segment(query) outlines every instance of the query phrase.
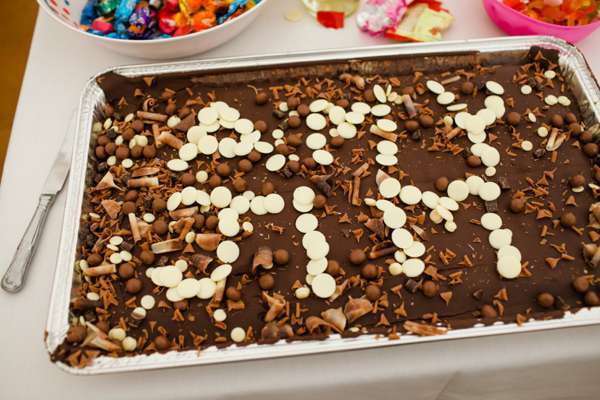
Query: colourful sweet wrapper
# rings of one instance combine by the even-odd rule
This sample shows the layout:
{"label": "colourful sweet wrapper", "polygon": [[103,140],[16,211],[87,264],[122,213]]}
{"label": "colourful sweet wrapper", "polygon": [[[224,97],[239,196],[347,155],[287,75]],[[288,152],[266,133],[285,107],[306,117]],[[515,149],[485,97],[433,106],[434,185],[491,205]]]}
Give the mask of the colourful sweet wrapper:
{"label": "colourful sweet wrapper", "polygon": [[382,34],[388,30],[397,26],[405,12],[407,8],[406,0],[367,0],[365,6],[357,13],[357,23],[360,29],[368,32],[372,35],[377,35]]}
{"label": "colourful sweet wrapper", "polygon": [[119,0],[102,0],[97,2],[94,6],[94,10],[97,16],[102,16],[106,15],[112,12],[116,9]]}
{"label": "colourful sweet wrapper", "polygon": [[96,0],[88,0],[83,8],[81,17],[80,22],[83,25],[89,25],[93,22],[96,17],[94,9],[94,6],[96,2]]}
{"label": "colourful sweet wrapper", "polygon": [[339,29],[344,27],[344,22],[345,14],[344,12],[330,11],[317,11],[317,21],[322,25],[328,28]]}
{"label": "colourful sweet wrapper", "polygon": [[441,40],[441,32],[447,28],[455,19],[448,11],[441,8],[441,2],[433,0],[414,0],[408,7],[406,13],[398,25],[394,28],[387,31],[384,36],[400,40],[408,40],[418,42],[424,42],[437,41]]}

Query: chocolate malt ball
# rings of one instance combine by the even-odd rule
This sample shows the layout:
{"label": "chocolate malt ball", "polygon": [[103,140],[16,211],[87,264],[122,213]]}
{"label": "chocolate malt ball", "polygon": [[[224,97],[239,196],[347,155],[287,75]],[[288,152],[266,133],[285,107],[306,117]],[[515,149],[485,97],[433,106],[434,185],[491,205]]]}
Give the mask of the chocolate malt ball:
{"label": "chocolate malt ball", "polygon": [[191,173],[185,173],[180,177],[181,181],[184,186],[191,186],[195,184],[196,182],[195,176]]}
{"label": "chocolate malt ball", "polygon": [[376,100],[376,98],[372,89],[368,89],[363,92],[363,99],[367,102],[375,102]]}
{"label": "chocolate malt ball", "polygon": [[209,179],[209,186],[213,189],[222,185],[222,179],[219,175],[215,174]]}
{"label": "chocolate malt ball", "polygon": [[263,274],[259,279],[259,286],[264,290],[268,290],[273,288],[275,284],[275,280],[272,275],[268,274]]}
{"label": "chocolate malt ball", "polygon": [[257,105],[261,105],[265,104],[268,100],[268,96],[267,93],[263,92],[261,92],[257,94],[255,98],[255,102]]}
{"label": "chocolate malt ball", "polygon": [[159,198],[155,198],[152,203],[152,209],[155,213],[159,213],[162,212],[166,210],[166,203],[163,199]]}
{"label": "chocolate malt ball", "polygon": [[254,123],[254,129],[260,131],[258,132],[264,133],[266,132],[268,128],[267,123],[263,120],[259,120]]}
{"label": "chocolate malt ball", "polygon": [[218,225],[219,221],[217,216],[212,215],[207,218],[206,217],[205,224],[206,229],[211,230],[215,230],[215,229]]}
{"label": "chocolate malt ball", "polygon": [[373,284],[370,284],[366,286],[365,290],[365,294],[368,299],[372,301],[374,301],[378,300],[381,295],[381,291],[379,287],[378,286]]}
{"label": "chocolate malt ball", "polygon": [[425,128],[428,128],[433,126],[435,122],[433,117],[429,115],[422,115],[419,119],[420,125]]}
{"label": "chocolate malt ball", "polygon": [[313,206],[317,209],[322,209],[326,204],[327,198],[323,195],[319,195],[316,195],[313,201]]}
{"label": "chocolate malt ball", "polygon": [[252,171],[253,167],[253,165],[251,161],[247,159],[243,159],[239,161],[238,166],[239,170],[245,173],[248,173]]}
{"label": "chocolate malt ball", "polygon": [[227,288],[225,294],[228,299],[233,301],[237,301],[241,299],[241,292],[236,288],[232,286],[231,286]]}
{"label": "chocolate malt ball", "polygon": [[205,222],[205,218],[204,215],[200,214],[196,214],[194,217],[194,223],[193,225],[194,229],[199,229],[203,228]]}
{"label": "chocolate malt ball", "polygon": [[231,173],[231,167],[226,163],[222,163],[218,165],[216,169],[217,174],[222,177],[228,177]]}
{"label": "chocolate malt ball", "polygon": [[299,106],[300,102],[297,97],[292,96],[287,99],[287,105],[289,110],[294,110]]}
{"label": "chocolate malt ball", "polygon": [[124,203],[122,207],[122,213],[125,215],[127,215],[131,213],[135,213],[137,209],[137,208],[136,204],[132,201],[128,201]]}
{"label": "chocolate malt ball", "polygon": [[155,256],[153,252],[148,250],[143,250],[140,255],[140,259],[144,264],[149,265],[153,263],[155,259]]}
{"label": "chocolate malt ball", "polygon": [[467,95],[472,95],[475,87],[473,83],[469,81],[462,83],[460,90],[462,94]]}
{"label": "chocolate malt ball", "polygon": [[510,211],[514,213],[518,213],[522,212],[525,208],[525,203],[522,199],[518,198],[517,198],[510,200],[509,207]]}
{"label": "chocolate malt ball", "polygon": [[349,255],[349,259],[352,264],[357,265],[361,264],[365,261],[366,257],[364,253],[361,249],[352,249]]}
{"label": "chocolate malt ball", "polygon": [[136,278],[132,278],[127,281],[125,289],[128,293],[135,294],[139,293],[140,292],[142,288],[142,281]]}
{"label": "chocolate malt ball", "polygon": [[154,145],[148,145],[150,146],[145,146],[143,149],[143,156],[146,158],[151,159],[156,157],[156,149]]}
{"label": "chocolate malt ball", "polygon": [[596,306],[600,305],[600,299],[598,295],[594,292],[592,291],[588,291],[585,295],[584,300],[585,304],[589,306]]}
{"label": "chocolate malt ball", "polygon": [[163,219],[158,219],[153,222],[153,228],[156,234],[161,235],[167,233],[168,229],[168,223]]}
{"label": "chocolate malt ball", "polygon": [[273,183],[271,182],[266,182],[262,185],[261,192],[263,196],[266,196],[275,192],[275,187]]}
{"label": "chocolate malt ball", "polygon": [[378,272],[378,268],[373,264],[366,264],[363,268],[361,272],[364,278],[369,279],[373,279],[377,277]]}
{"label": "chocolate malt ball", "polygon": [[468,166],[475,168],[475,167],[479,167],[482,163],[482,162],[481,158],[474,155],[470,155],[472,156],[467,157],[466,162]]}
{"label": "chocolate malt ball", "polygon": [[67,334],[66,341],[70,343],[76,343],[81,342],[86,338],[87,334],[87,330],[84,326],[78,325],[77,326],[73,326],[69,327]]}
{"label": "chocolate malt ball", "polygon": [[560,216],[560,223],[563,227],[568,228],[570,228],[576,225],[577,221],[577,220],[576,216],[572,213],[566,213]]}
{"label": "chocolate malt ball", "polygon": [[541,307],[548,308],[552,307],[554,304],[555,300],[553,295],[549,293],[540,293],[537,297],[537,302]]}
{"label": "chocolate malt ball", "polygon": [[427,281],[423,283],[423,289],[422,287],[423,292],[426,297],[430,298],[435,297],[438,292],[438,288],[436,283],[432,281]]}
{"label": "chocolate malt ball", "polygon": [[302,121],[301,120],[299,116],[297,116],[293,115],[288,118],[288,123],[291,128],[296,128],[300,127]]}
{"label": "chocolate malt ball", "polygon": [[336,276],[340,273],[340,267],[341,269],[339,262],[335,260],[328,260],[327,268],[325,272],[330,275],[335,277]]}
{"label": "chocolate malt ball", "polygon": [[507,120],[508,124],[515,126],[519,124],[521,120],[521,115],[517,112],[513,112],[515,111],[511,112],[507,115]]}
{"label": "chocolate malt ball", "polygon": [[118,274],[120,278],[124,279],[128,279],[133,277],[135,273],[135,268],[133,264],[131,263],[124,263],[126,264],[121,264],[121,265],[118,270]]}
{"label": "chocolate malt ball", "polygon": [[171,345],[168,339],[165,337],[161,335],[156,337],[153,342],[157,350],[164,350],[168,349]]}
{"label": "chocolate malt ball", "polygon": [[585,178],[583,174],[575,174],[577,175],[573,175],[569,180],[569,184],[572,188],[577,187],[579,187],[585,185]]}
{"label": "chocolate malt ball", "polygon": [[583,293],[587,292],[589,288],[590,285],[588,279],[582,276],[575,278],[572,283],[573,288],[578,292]]}
{"label": "chocolate malt ball", "polygon": [[481,308],[481,312],[483,317],[488,318],[495,318],[497,317],[497,313],[495,309],[490,305],[483,305]]}
{"label": "chocolate malt ball", "polygon": [[435,189],[441,192],[446,191],[449,184],[449,179],[443,176],[438,178],[437,178],[434,183],[434,185]]}
{"label": "chocolate malt ball", "polygon": [[294,134],[287,136],[287,144],[290,146],[295,147],[299,147],[302,143],[302,141],[299,135],[295,134]]}
{"label": "chocolate malt ball", "polygon": [[330,143],[332,147],[337,148],[339,148],[343,146],[345,141],[343,137],[339,136],[335,136],[337,137],[332,138]]}
{"label": "chocolate malt ball", "polygon": [[290,257],[288,251],[284,249],[277,249],[273,254],[273,259],[276,264],[280,265],[284,265],[288,263],[290,259]]}
{"label": "chocolate malt ball", "polygon": [[101,264],[103,260],[103,257],[99,254],[95,253],[91,253],[93,254],[88,255],[87,260],[86,260],[90,266],[96,266]]}
{"label": "chocolate malt ball", "polygon": [[248,182],[244,179],[240,178],[236,180],[233,185],[234,189],[237,193],[242,193],[246,191],[248,186],[247,183]]}

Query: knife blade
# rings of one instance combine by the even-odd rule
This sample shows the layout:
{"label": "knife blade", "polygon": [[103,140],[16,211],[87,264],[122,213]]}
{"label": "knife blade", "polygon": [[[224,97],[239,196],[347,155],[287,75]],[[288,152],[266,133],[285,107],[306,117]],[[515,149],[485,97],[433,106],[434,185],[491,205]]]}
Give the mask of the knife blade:
{"label": "knife blade", "polygon": [[16,292],[22,288],[30,262],[35,251],[40,234],[46,218],[47,212],[53,203],[57,195],[62,188],[69,172],[76,128],[77,116],[77,110],[75,110],[72,115],[69,127],[42,190],[37,208],[27,229],[16,251],[12,261],[1,282],[1,287],[8,292]]}

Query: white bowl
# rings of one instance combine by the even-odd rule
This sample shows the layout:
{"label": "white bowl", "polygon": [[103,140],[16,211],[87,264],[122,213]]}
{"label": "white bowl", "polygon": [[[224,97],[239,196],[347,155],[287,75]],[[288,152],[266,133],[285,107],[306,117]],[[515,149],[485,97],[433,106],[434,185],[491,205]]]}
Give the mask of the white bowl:
{"label": "white bowl", "polygon": [[87,0],[37,0],[38,4],[55,20],[64,26],[89,38],[96,43],[115,52],[135,57],[150,59],[167,59],[180,58],[200,53],[216,47],[228,41],[245,29],[258,15],[268,1],[263,0],[254,7],[241,15],[218,26],[200,32],[182,36],[164,39],[142,40],[123,40],[104,37],[87,33],[78,27],[82,10]]}

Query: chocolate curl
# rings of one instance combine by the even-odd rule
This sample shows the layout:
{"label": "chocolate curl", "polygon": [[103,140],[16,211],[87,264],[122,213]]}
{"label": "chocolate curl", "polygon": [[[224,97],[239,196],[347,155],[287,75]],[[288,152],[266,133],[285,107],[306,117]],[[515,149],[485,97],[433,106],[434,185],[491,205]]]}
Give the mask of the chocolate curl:
{"label": "chocolate curl", "polygon": [[192,113],[177,124],[172,128],[183,132],[187,132],[191,127],[195,125],[195,122],[196,114]]}
{"label": "chocolate curl", "polygon": [[109,170],[106,174],[97,185],[97,186],[92,190],[97,191],[103,190],[109,188],[113,188],[121,191],[125,190],[119,187],[114,183],[114,179],[110,171]]}
{"label": "chocolate curl", "polygon": [[353,187],[351,199],[351,204],[356,206],[360,206],[361,202],[360,197],[360,179],[359,177],[355,177],[353,183]]}
{"label": "chocolate curl", "polygon": [[179,222],[184,221],[184,225],[181,231],[179,238],[180,241],[183,241],[185,237],[190,231],[195,221],[194,218],[184,218],[179,221]]}
{"label": "chocolate curl", "polygon": [[346,304],[343,311],[348,320],[349,324],[353,322],[364,315],[372,311],[373,307],[371,303],[367,300],[363,299],[354,299],[350,297],[349,301]]}
{"label": "chocolate curl", "polygon": [[591,227],[596,229],[600,229],[600,202],[598,202],[591,205],[589,210],[591,213],[589,216],[589,223],[588,227]]}
{"label": "chocolate curl", "polygon": [[207,251],[214,251],[216,250],[223,235],[214,233],[205,233],[201,234],[196,234],[196,242],[201,249]]}
{"label": "chocolate curl", "polygon": [[116,219],[118,216],[121,209],[121,206],[122,202],[117,202],[113,200],[102,200],[101,204],[111,219]]}
{"label": "chocolate curl", "polygon": [[448,132],[448,133],[443,135],[444,139],[449,140],[450,140],[455,137],[462,132],[462,129],[460,127],[456,127]]}
{"label": "chocolate curl", "polygon": [[353,176],[356,177],[361,177],[368,169],[369,165],[368,163],[364,163],[363,165],[353,172]]}
{"label": "chocolate curl", "polygon": [[365,224],[366,227],[373,232],[379,237],[382,239],[385,239],[385,226],[382,220],[383,219],[372,219],[370,218]]}
{"label": "chocolate curl", "polygon": [[285,325],[280,326],[274,321],[273,321],[266,324],[261,331],[261,339],[265,340],[266,339],[271,339],[290,338],[294,335],[292,327],[288,324],[283,324]]}
{"label": "chocolate curl", "polygon": [[139,232],[140,236],[143,236],[147,234],[151,227],[151,225],[141,219],[136,219]]}
{"label": "chocolate curl", "polygon": [[86,323],[88,330],[88,334],[86,338],[82,344],[82,346],[91,346],[99,348],[105,350],[109,352],[118,352],[122,351],[122,346],[116,344],[109,340],[107,334],[102,331],[94,325],[87,321]]}
{"label": "chocolate curl", "polygon": [[327,197],[331,197],[333,193],[332,186],[334,173],[326,175],[314,175],[310,177],[311,182]]}
{"label": "chocolate curl", "polygon": [[153,124],[152,126],[152,130],[156,148],[160,148],[164,145],[160,140],[160,132],[159,127],[157,124]]}
{"label": "chocolate curl", "polygon": [[373,247],[371,251],[368,255],[368,258],[372,260],[392,254],[399,249],[397,246],[393,245],[393,243],[389,240],[377,244]]}
{"label": "chocolate curl", "polygon": [[116,265],[114,264],[103,264],[96,267],[91,267],[84,270],[83,271],[83,275],[91,277],[96,276],[105,275],[109,274],[116,273]]}
{"label": "chocolate curl", "polygon": [[341,296],[344,290],[345,290],[349,283],[349,280],[347,279],[340,285],[336,285],[336,288],[333,294],[330,296],[329,301],[332,302]]}
{"label": "chocolate curl", "polygon": [[224,293],[225,293],[226,281],[227,277],[215,283],[217,284],[216,285],[216,290],[214,295],[209,304],[210,307],[218,307],[220,302],[222,301]]}
{"label": "chocolate curl", "polygon": [[176,221],[177,221],[183,218],[193,218],[198,212],[198,208],[199,207],[196,206],[192,207],[171,211],[169,213],[170,217]]}
{"label": "chocolate curl", "polygon": [[266,315],[265,314],[264,322],[270,322],[276,319],[284,310],[286,302],[283,298],[277,298],[270,296],[265,292],[263,290],[262,294],[263,298],[267,303],[269,309]]}
{"label": "chocolate curl", "polygon": [[327,322],[335,326],[339,332],[342,332],[345,328],[347,322],[347,318],[343,312],[341,307],[335,309],[331,308],[321,313],[321,317]]}
{"label": "chocolate curl", "polygon": [[161,114],[143,111],[137,111],[137,116],[142,119],[152,121],[160,122],[164,122],[167,120],[168,116],[164,114]]}
{"label": "chocolate curl", "polygon": [[151,249],[154,254],[161,254],[181,250],[183,246],[182,242],[178,239],[173,239],[165,241],[151,244]]}
{"label": "chocolate curl", "polygon": [[131,227],[134,243],[137,243],[140,239],[141,241],[141,236],[137,221],[137,219],[134,213],[130,213],[129,212],[128,217]]}
{"label": "chocolate curl", "polygon": [[433,326],[425,325],[417,323],[410,321],[406,321],[403,326],[407,331],[411,332],[420,336],[433,336],[439,334],[445,334],[446,331],[437,328]]}
{"label": "chocolate curl", "polygon": [[420,238],[426,241],[429,241],[429,237],[426,231],[420,227],[415,225],[412,225],[411,227],[417,234]]}
{"label": "chocolate curl", "polygon": [[412,100],[412,98],[407,94],[403,94],[402,97],[403,103],[409,115],[409,118],[414,118],[417,116],[417,112]]}
{"label": "chocolate curl", "polygon": [[394,133],[382,130],[382,129],[375,125],[371,125],[370,130],[371,133],[381,137],[388,140],[395,142],[398,138],[398,135]]}
{"label": "chocolate curl", "polygon": [[273,263],[273,252],[271,248],[267,246],[260,246],[254,255],[252,266],[252,274],[255,274],[258,266],[266,267],[270,267]]}
{"label": "chocolate curl", "polygon": [[93,253],[99,253],[104,243],[109,239],[112,234],[111,230],[107,228],[105,228],[102,233],[101,235],[96,242],[90,252]]}
{"label": "chocolate curl", "polygon": [[553,151],[557,150],[564,141],[566,138],[566,134],[562,133],[561,132],[560,136],[557,128],[553,128],[551,132],[550,136],[546,145],[546,150],[549,151]]}
{"label": "chocolate curl", "polygon": [[132,172],[131,176],[134,178],[145,176],[148,176],[156,174],[160,172],[160,168],[156,167],[142,167]]}
{"label": "chocolate curl", "polygon": [[311,334],[315,333],[316,330],[319,334],[320,332],[320,327],[323,326],[327,328],[328,328],[328,332],[331,329],[341,332],[337,327],[330,323],[318,317],[314,316],[311,316],[306,319],[305,324],[307,328]]}
{"label": "chocolate curl", "polygon": [[156,177],[141,177],[143,178],[132,179],[128,180],[127,183],[128,188],[152,187],[154,187],[160,186],[160,184],[159,179]]}
{"label": "chocolate curl", "polygon": [[94,310],[99,307],[103,306],[101,301],[93,301],[89,300],[86,298],[79,298],[74,301],[73,308],[77,310]]}
{"label": "chocolate curl", "polygon": [[345,82],[348,84],[352,83],[353,84],[359,89],[364,89],[366,83],[365,79],[358,75],[352,75],[348,73],[342,73],[339,78],[340,80]]}
{"label": "chocolate curl", "polygon": [[391,178],[390,175],[389,175],[382,170],[380,168],[377,172],[376,177],[376,185],[379,187],[382,182],[386,179]]}
{"label": "chocolate curl", "polygon": [[210,257],[203,254],[195,254],[190,257],[190,260],[195,267],[202,273],[206,274],[206,270],[208,266],[213,260],[214,259]]}
{"label": "chocolate curl", "polygon": [[587,264],[593,268],[597,267],[598,263],[600,263],[600,246],[593,244],[586,244],[582,243],[583,247],[583,255],[585,260]]}
{"label": "chocolate curl", "polygon": [[169,132],[167,131],[162,131],[158,137],[158,141],[162,143],[166,144],[176,149],[180,149],[183,145],[183,141],[178,138]]}

